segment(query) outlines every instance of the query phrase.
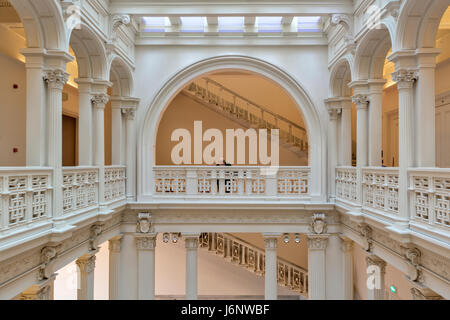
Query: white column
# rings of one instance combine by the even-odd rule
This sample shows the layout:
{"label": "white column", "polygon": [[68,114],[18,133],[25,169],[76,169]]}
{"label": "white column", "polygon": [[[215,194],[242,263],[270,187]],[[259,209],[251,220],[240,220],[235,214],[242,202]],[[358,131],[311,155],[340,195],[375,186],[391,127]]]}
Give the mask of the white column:
{"label": "white column", "polygon": [[118,293],[119,287],[120,263],[120,258],[121,242],[122,236],[120,235],[109,240],[109,300],[117,300],[119,297]]}
{"label": "white column", "polygon": [[120,300],[138,300],[138,277],[137,273],[138,267],[138,262],[136,245],[135,240],[135,232],[131,233],[123,233],[121,244],[120,261],[120,265],[119,267],[121,271],[119,275],[119,287],[118,294]]}
{"label": "white column", "polygon": [[92,96],[92,79],[76,79],[78,86],[79,113],[78,126],[78,150],[79,166],[92,166],[94,162],[93,159],[93,119]]}
{"label": "white column", "polygon": [[369,99],[370,101],[368,115],[368,165],[371,166],[381,167],[382,163],[382,154],[381,156],[382,148],[382,96],[383,88],[385,81],[384,79],[382,80],[369,80]]}
{"label": "white column", "polygon": [[386,262],[373,254],[370,254],[366,256],[367,273],[368,275],[367,283],[368,291],[368,300],[384,300],[385,290],[385,276]]}
{"label": "white column", "polygon": [[62,91],[64,86],[68,79],[69,75],[62,69],[57,69],[55,70],[46,70],[44,73],[44,79],[47,83],[48,87],[47,94],[47,106],[48,110],[47,115],[47,140],[48,145],[47,160],[47,165],[53,168],[53,213],[54,217],[62,215],[63,210],[62,177]]}
{"label": "white column", "polygon": [[362,203],[362,168],[368,166],[368,113],[367,111],[368,107],[368,103],[367,96],[362,94],[358,94],[353,97],[353,101],[356,105],[357,113],[357,165],[357,197],[359,202]]}
{"label": "white column", "polygon": [[76,264],[79,270],[78,277],[79,277],[78,281],[77,300],[94,300],[94,275],[96,255],[92,254],[87,254],[76,260]]}
{"label": "white column", "polygon": [[122,131],[123,126],[122,111],[122,100],[118,97],[111,97],[112,121],[112,165],[125,165],[125,155],[123,152],[123,146],[125,143],[125,135]]}
{"label": "white column", "polygon": [[351,166],[352,164],[352,111],[352,103],[350,98],[344,98],[341,102],[341,114],[339,135],[340,144],[339,142],[340,150],[339,165],[344,166]]}
{"label": "white column", "polygon": [[154,300],[155,296],[155,256],[156,238],[156,234],[136,234],[136,244],[138,252],[138,300]]}
{"label": "white column", "polygon": [[326,300],[326,255],[325,257],[328,239],[328,235],[320,234],[307,234],[308,242],[308,277],[309,299],[312,300]]}
{"label": "white column", "polygon": [[43,49],[33,48],[27,48],[20,51],[26,58],[26,119],[26,166],[45,166],[46,160],[46,150],[47,146],[46,135],[46,99],[45,84],[42,77],[45,61],[45,54]]}
{"label": "white column", "polygon": [[101,205],[104,201],[104,172],[105,155],[105,151],[104,144],[105,146],[104,130],[104,112],[105,106],[108,101],[108,95],[103,93],[93,94],[92,100],[94,111],[94,165],[99,167],[99,175],[98,190],[99,202]]}
{"label": "white column", "polygon": [[342,277],[342,281],[343,287],[342,286],[343,295],[343,299],[348,300],[353,300],[353,241],[348,238],[342,238],[343,265],[342,269],[343,271]]}
{"label": "white column", "polygon": [[416,165],[419,167],[435,167],[436,148],[435,145],[435,78],[436,56],[440,53],[440,49],[430,48],[422,48],[416,50],[416,55],[418,67],[418,78],[416,88],[416,101],[415,105],[416,115],[416,120],[414,129],[416,140]]}
{"label": "white column", "polygon": [[186,255],[186,300],[197,300],[198,296],[198,258],[197,254],[198,246],[198,240],[199,234],[183,234],[183,238],[185,239]]}
{"label": "white column", "polygon": [[54,282],[56,278],[57,274],[53,274],[52,276],[45,280],[41,281],[37,284],[31,286],[25,290],[19,295],[18,300],[54,300]]}
{"label": "white column", "polygon": [[336,195],[335,189],[336,183],[335,175],[336,171],[336,167],[338,163],[338,122],[339,114],[341,113],[340,102],[334,102],[328,101],[327,104],[329,116],[328,139],[328,165],[329,179],[328,183],[329,187],[329,199],[335,199]]}
{"label": "white column", "polygon": [[278,288],[277,275],[278,277],[277,268],[277,240],[280,236],[280,234],[263,234],[265,242],[265,300],[277,300],[278,292]]}
{"label": "white column", "polygon": [[[417,71],[413,70],[401,69],[392,74],[393,80],[397,82],[397,86],[399,93],[399,193],[398,205],[399,209],[399,226],[407,227],[409,216],[409,192],[408,187],[409,183],[408,176],[408,168],[413,167],[414,165],[414,135],[415,131],[414,124],[414,99],[413,86],[414,82],[417,78]],[[430,134],[434,136],[434,131]]]}
{"label": "white column", "polygon": [[127,199],[131,200],[135,200],[136,190],[136,141],[135,114],[136,108],[125,108],[121,110],[125,116],[126,122],[126,148],[127,152],[126,156],[127,172],[126,170],[127,180],[126,189],[127,195]]}

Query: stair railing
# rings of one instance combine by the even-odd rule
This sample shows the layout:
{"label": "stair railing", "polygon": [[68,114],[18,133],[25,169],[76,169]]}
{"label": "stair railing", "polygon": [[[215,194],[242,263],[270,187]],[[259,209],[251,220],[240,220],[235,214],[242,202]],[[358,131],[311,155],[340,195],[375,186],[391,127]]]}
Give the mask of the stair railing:
{"label": "stair railing", "polygon": [[308,150],[307,134],[305,128],[280,115],[275,113],[270,110],[255,103],[209,78],[202,78],[191,83],[188,90],[208,103],[213,104],[225,111],[235,116],[236,118],[245,120],[252,126],[268,129],[269,134],[271,129],[279,129],[280,138],[304,151]]}
{"label": "stair railing", "polygon": [[[265,268],[265,251],[241,239],[226,233],[202,233],[199,239],[200,247],[203,248],[220,256],[232,263],[239,265],[260,276],[264,276]],[[303,295],[307,297],[308,291],[308,271],[299,266],[277,257],[277,278],[278,284]]]}

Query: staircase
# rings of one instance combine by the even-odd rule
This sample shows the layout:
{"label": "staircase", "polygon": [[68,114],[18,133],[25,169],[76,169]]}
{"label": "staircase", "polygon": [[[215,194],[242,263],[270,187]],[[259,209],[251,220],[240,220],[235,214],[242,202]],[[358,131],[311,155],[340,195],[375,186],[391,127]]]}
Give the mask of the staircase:
{"label": "staircase", "polygon": [[[265,251],[247,242],[232,235],[224,233],[202,233],[199,239],[200,247],[205,249],[222,257],[232,263],[240,266],[251,272],[263,277],[265,268]],[[278,284],[287,288],[301,295],[306,298],[308,297],[308,271],[283,259],[277,258],[278,280]]]}
{"label": "staircase", "polygon": [[182,93],[214,111],[246,128],[263,129],[267,129],[269,134],[272,129],[279,129],[280,146],[291,151],[300,157],[308,158],[308,142],[306,130],[302,127],[291,121],[245,98],[215,81],[209,78],[201,78],[191,83]]}

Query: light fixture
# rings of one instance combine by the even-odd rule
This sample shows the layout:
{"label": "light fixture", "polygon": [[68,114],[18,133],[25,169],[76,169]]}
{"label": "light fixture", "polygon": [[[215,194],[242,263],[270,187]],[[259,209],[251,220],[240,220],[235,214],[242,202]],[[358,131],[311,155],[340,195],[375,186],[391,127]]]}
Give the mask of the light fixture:
{"label": "light fixture", "polygon": [[172,236],[172,241],[173,243],[177,243],[179,238],[179,237],[178,233],[173,233]]}
{"label": "light fixture", "polygon": [[296,232],[294,240],[296,243],[300,243],[300,235],[297,233]]}
{"label": "light fixture", "polygon": [[169,234],[168,233],[164,233],[163,236],[163,242],[166,243],[169,241]]}
{"label": "light fixture", "polygon": [[283,240],[285,244],[286,243],[289,243],[289,234],[285,233],[284,236]]}

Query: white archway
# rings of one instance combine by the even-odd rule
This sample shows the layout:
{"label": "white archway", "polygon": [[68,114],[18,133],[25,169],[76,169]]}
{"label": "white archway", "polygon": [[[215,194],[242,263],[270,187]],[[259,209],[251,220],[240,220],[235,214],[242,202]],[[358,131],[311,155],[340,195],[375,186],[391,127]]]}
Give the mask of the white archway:
{"label": "white archway", "polygon": [[348,85],[353,79],[353,73],[352,75],[353,65],[353,61],[351,55],[346,55],[335,63],[332,68],[330,74],[329,97],[350,97],[352,93],[350,88]]}
{"label": "white archway", "polygon": [[139,124],[137,141],[138,145],[137,195],[138,201],[151,201],[152,193],[153,170],[157,128],[165,109],[178,92],[191,81],[200,76],[214,71],[226,69],[238,69],[257,73],[279,84],[293,99],[299,107],[304,117],[306,128],[308,133],[310,150],[309,151],[311,171],[311,196],[313,200],[326,200],[326,136],[325,127],[321,122],[318,111],[304,88],[290,75],[278,67],[264,61],[252,57],[235,55],[226,55],[205,59],[184,68],[171,77],[156,94],[149,106],[145,106],[146,110],[142,112],[145,116]]}

